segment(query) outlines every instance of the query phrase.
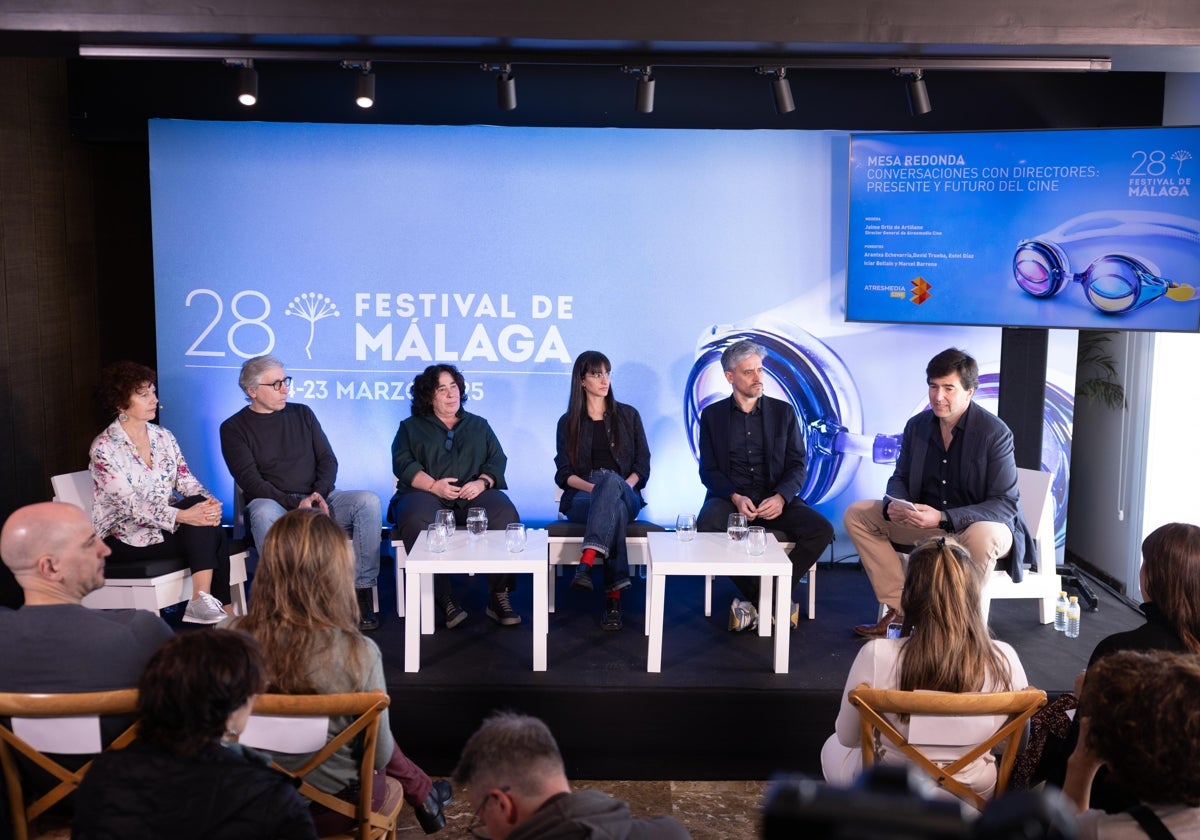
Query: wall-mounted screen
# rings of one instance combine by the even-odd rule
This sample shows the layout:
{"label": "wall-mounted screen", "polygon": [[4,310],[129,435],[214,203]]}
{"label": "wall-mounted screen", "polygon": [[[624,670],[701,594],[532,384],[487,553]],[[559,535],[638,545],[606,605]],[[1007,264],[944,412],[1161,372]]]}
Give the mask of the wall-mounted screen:
{"label": "wall-mounted screen", "polygon": [[1199,128],[914,134],[859,134],[851,136],[846,313],[849,320],[896,323],[1174,331],[1196,331],[1200,324],[1200,138]]}

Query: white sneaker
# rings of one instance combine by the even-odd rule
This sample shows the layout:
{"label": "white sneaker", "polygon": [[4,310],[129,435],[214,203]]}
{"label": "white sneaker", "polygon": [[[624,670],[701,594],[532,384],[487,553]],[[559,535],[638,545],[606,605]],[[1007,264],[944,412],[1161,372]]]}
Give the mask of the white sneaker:
{"label": "white sneaker", "polygon": [[758,628],[758,613],[752,602],[735,598],[731,604],[728,630],[735,632],[740,632],[745,630]]}
{"label": "white sneaker", "polygon": [[207,592],[199,592],[196,597],[188,603],[182,619],[184,622],[202,624],[216,624],[227,617],[227,613],[223,610],[221,601]]}

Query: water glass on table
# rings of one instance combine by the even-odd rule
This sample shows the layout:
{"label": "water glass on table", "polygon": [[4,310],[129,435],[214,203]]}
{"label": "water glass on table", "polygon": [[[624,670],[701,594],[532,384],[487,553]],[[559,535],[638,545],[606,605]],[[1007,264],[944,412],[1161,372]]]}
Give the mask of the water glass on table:
{"label": "water glass on table", "polygon": [[455,515],[453,509],[439,509],[435,515],[435,522],[442,525],[445,528],[447,541],[454,535],[456,527]]}
{"label": "water glass on table", "polygon": [[765,553],[766,545],[766,531],[764,527],[760,526],[751,526],[747,529],[746,542],[746,553],[753,556],[761,556]]}
{"label": "water glass on table", "polygon": [[426,532],[427,536],[427,548],[429,552],[439,554],[445,552],[449,538],[444,524],[436,522],[429,525]]}
{"label": "water glass on table", "polygon": [[731,540],[739,542],[746,538],[748,529],[748,523],[746,515],[739,513],[731,513],[728,518],[727,523],[727,534]]}
{"label": "water glass on table", "polygon": [[696,520],[694,515],[690,514],[682,514],[677,517],[676,528],[677,540],[684,542],[693,541],[696,531]]}
{"label": "water glass on table", "polygon": [[473,507],[468,509],[466,521],[466,528],[468,533],[473,536],[481,536],[487,529],[488,522],[485,508],[479,507]]}
{"label": "water glass on table", "polygon": [[507,524],[505,537],[507,550],[511,553],[516,553],[523,552],[526,546],[526,533],[525,526],[520,523]]}

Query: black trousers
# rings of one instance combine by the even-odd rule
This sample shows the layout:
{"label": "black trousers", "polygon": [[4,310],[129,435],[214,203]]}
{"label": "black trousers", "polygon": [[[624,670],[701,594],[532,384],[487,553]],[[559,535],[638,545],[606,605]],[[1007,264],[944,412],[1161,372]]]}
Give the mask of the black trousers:
{"label": "black trousers", "polygon": [[162,531],[163,542],[143,547],[131,546],[111,536],[103,540],[112,551],[110,562],[141,562],[160,559],[181,558],[186,561],[192,572],[213,570],[212,590],[210,594],[228,605],[230,597],[230,566],[228,545],[223,528],[208,526],[193,526],[180,524],[175,532]]}
{"label": "black trousers", "polygon": [[[792,591],[810,568],[815,564],[834,538],[833,527],[823,516],[798,498],[793,498],[785,507],[779,517],[770,520],[756,519],[751,524],[765,527],[783,541],[793,542],[794,546],[789,555],[792,567]],[[736,512],[734,504],[726,498],[710,497],[705,500],[697,519],[697,530],[704,532],[725,532],[729,514]],[[756,577],[739,577],[730,577],[745,599],[757,602],[760,592],[760,580]],[[762,500],[755,500],[756,506]]]}
{"label": "black trousers", "polygon": [[[447,509],[454,510],[457,527],[465,527],[467,507],[483,507],[487,512],[489,530],[505,530],[508,524],[520,522],[519,514],[508,496],[500,490],[491,489],[483,492],[469,502],[458,505],[443,500],[430,492],[415,490],[395,495],[389,505],[389,518],[396,526],[406,551],[410,551],[427,527],[434,522],[437,511]],[[496,574],[488,576],[490,592],[515,591],[517,577],[512,574]],[[440,598],[451,595],[450,575],[434,575],[434,597]]]}

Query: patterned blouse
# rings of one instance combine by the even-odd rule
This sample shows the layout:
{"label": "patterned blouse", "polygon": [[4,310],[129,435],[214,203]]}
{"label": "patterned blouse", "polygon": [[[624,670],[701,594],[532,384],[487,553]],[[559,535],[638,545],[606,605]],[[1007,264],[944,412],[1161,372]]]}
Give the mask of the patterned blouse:
{"label": "patterned blouse", "polygon": [[175,532],[177,509],[169,505],[175,498],[196,495],[212,496],[192,474],[172,433],[156,424],[148,423],[152,465],[145,464],[133,443],[117,419],[93,440],[89,455],[94,486],[93,523],[100,538],[111,536],[130,546],[143,547],[163,542],[162,531]]}

